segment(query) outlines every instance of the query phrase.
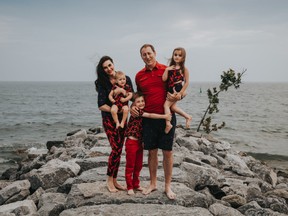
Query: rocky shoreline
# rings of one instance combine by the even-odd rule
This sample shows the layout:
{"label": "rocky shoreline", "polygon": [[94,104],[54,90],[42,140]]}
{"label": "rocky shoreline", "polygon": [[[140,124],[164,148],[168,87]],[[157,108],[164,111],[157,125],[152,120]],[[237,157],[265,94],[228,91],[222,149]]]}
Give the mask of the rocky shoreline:
{"label": "rocky shoreline", "polygon": [[[20,163],[18,168],[12,168],[7,170],[2,174],[0,182],[0,215],[31,215],[35,216],[54,215],[66,216],[115,215],[191,215],[195,216],[250,215],[288,215],[288,172],[274,169],[262,162],[242,152],[237,152],[231,148],[230,144],[196,132],[178,127],[175,134],[174,155],[174,162],[172,187],[177,196],[176,200],[169,200],[164,193],[163,188],[164,176],[161,154],[159,152],[158,190],[146,196],[138,192],[133,196],[129,196],[125,190],[113,194],[109,193],[106,187],[106,177],[107,161],[110,151],[110,147],[107,139],[101,128],[96,128],[87,130],[83,129],[69,133],[64,141],[47,141],[47,149],[29,149],[26,160]],[[147,165],[147,151],[144,155],[144,165],[141,174],[141,186],[146,187],[149,183],[149,171]],[[124,171],[125,167],[125,151],[123,150],[118,178],[121,184],[125,185]]]}

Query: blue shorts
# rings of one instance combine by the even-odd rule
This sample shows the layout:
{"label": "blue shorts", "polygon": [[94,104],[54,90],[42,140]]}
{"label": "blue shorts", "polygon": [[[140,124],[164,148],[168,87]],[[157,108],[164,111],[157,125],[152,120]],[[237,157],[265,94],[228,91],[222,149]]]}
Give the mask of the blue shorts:
{"label": "blue shorts", "polygon": [[143,135],[144,149],[147,150],[160,149],[165,150],[172,151],[173,144],[175,131],[176,123],[176,118],[175,114],[172,114],[172,118],[171,123],[173,126],[171,130],[170,130],[168,134],[165,134],[166,121],[163,119],[157,119],[143,118]]}

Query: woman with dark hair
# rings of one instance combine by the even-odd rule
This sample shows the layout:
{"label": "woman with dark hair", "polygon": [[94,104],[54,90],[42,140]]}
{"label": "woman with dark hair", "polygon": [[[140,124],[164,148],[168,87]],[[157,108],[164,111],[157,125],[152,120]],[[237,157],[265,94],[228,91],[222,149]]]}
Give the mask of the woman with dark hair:
{"label": "woman with dark hair", "polygon": [[[102,124],[110,144],[112,150],[109,157],[108,162],[108,166],[107,173],[108,177],[107,182],[107,187],[110,192],[116,192],[119,190],[125,190],[125,187],[121,186],[117,181],[117,176],[120,163],[121,155],[124,141],[125,137],[124,134],[127,123],[125,123],[125,127],[120,129],[116,130],[116,125],[112,117],[111,112],[111,108],[112,104],[109,98],[109,94],[112,88],[116,81],[115,76],[116,72],[114,68],[114,64],[112,58],[108,56],[103,56],[100,60],[96,68],[97,78],[95,82],[96,91],[98,92],[98,107],[101,112],[102,120]],[[114,90],[116,94],[121,94],[126,95],[126,91],[122,88],[117,88],[119,89]],[[133,88],[131,80],[129,76],[126,76],[126,82],[131,88],[133,93]],[[122,113],[118,113],[118,118],[121,122],[122,117]]]}

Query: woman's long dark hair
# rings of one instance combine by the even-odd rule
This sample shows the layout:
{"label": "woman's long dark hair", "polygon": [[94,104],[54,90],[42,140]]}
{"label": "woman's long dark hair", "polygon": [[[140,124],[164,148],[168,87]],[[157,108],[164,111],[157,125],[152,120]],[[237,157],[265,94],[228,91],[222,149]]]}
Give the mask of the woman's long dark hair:
{"label": "woman's long dark hair", "polygon": [[103,67],[103,63],[108,60],[110,60],[113,64],[113,59],[111,57],[107,56],[103,56],[98,63],[97,67],[96,65],[96,69],[97,79],[95,81],[95,87],[97,92],[98,92],[98,88],[100,84],[103,87],[108,89],[109,87],[110,81],[109,77],[105,71],[104,71]]}

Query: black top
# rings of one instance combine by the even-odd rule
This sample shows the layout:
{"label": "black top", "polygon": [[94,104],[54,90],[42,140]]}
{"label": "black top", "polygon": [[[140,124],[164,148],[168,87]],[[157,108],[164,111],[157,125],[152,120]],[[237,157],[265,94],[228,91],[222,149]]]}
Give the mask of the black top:
{"label": "black top", "polygon": [[[99,84],[98,87],[98,107],[100,107],[106,104],[107,105],[111,107],[112,106],[112,102],[109,99],[109,94],[112,89],[113,86],[109,81],[108,88],[104,87]],[[129,76],[126,76],[126,84],[127,84],[131,87],[132,91],[133,93],[134,91],[133,86],[131,80]],[[111,114],[112,113],[108,112],[101,111],[102,118],[106,116],[111,116]]]}

